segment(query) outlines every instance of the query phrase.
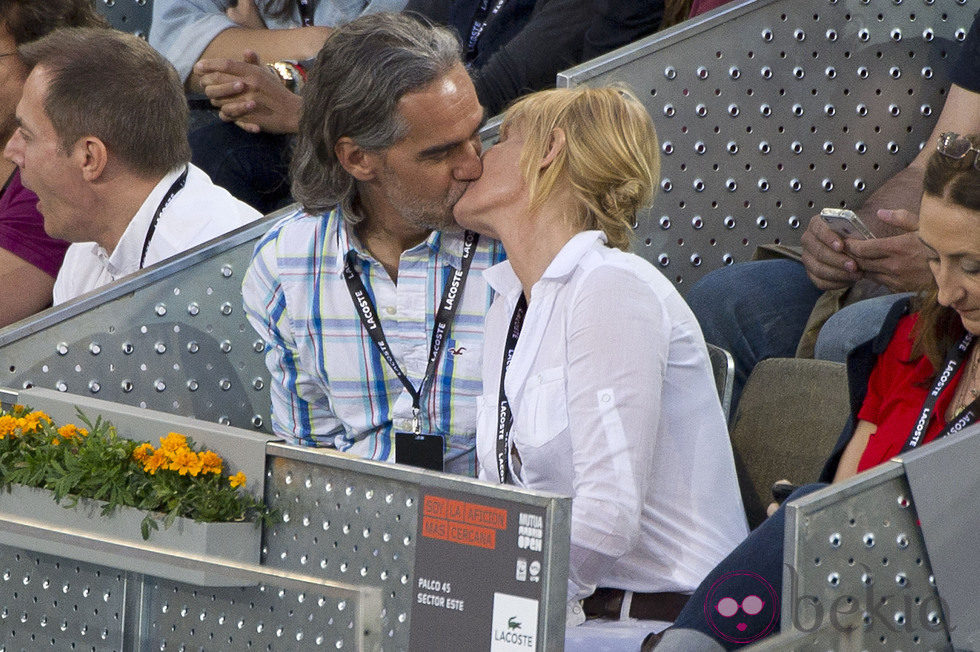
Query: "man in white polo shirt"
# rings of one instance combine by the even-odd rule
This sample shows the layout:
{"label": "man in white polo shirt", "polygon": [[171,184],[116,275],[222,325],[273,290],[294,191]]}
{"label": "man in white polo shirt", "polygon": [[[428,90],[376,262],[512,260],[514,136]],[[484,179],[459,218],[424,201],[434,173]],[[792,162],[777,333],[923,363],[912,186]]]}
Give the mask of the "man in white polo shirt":
{"label": "man in white polo shirt", "polygon": [[212,183],[206,174],[189,163],[190,152],[186,137],[187,107],[175,69],[141,39],[112,30],[94,29],[61,29],[18,50],[30,71],[16,112],[17,128],[3,155],[18,165],[25,186],[37,193],[46,233],[71,242],[52,292],[55,305],[61,303],[237,228],[259,217],[259,213]]}

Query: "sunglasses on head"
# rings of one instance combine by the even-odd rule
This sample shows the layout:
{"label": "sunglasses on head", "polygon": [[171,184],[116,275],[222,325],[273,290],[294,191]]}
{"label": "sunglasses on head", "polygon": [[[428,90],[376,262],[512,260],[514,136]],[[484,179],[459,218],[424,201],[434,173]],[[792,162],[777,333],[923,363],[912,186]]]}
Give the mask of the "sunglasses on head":
{"label": "sunglasses on head", "polygon": [[940,154],[949,158],[959,160],[964,158],[971,152],[975,153],[973,164],[974,169],[980,170],[980,149],[974,147],[972,143],[969,139],[954,132],[945,132],[939,137],[937,145],[937,150]]}

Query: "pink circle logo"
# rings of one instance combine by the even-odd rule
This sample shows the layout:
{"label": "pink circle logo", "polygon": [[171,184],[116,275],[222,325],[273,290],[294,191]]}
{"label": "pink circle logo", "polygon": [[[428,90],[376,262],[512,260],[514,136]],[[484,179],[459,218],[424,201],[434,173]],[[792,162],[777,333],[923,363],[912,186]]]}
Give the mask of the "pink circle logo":
{"label": "pink circle logo", "polygon": [[719,637],[729,642],[744,644],[750,643],[766,636],[774,630],[779,617],[779,597],[770,583],[756,573],[748,571],[741,571],[724,575],[715,582],[708,591],[704,604],[704,614],[709,625]]}

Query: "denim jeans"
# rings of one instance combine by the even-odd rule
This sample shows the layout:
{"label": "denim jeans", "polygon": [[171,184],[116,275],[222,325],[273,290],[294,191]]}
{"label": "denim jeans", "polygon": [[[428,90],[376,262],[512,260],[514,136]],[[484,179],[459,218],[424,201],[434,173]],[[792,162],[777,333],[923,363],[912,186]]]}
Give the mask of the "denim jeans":
{"label": "denim jeans", "polygon": [[830,317],[821,329],[815,347],[815,358],[839,362],[846,362],[848,354],[859,345],[876,336],[880,330],[886,316],[895,303],[912,295],[912,293],[900,293],[865,299],[845,307]]}
{"label": "denim jeans", "polygon": [[284,135],[261,133],[252,135],[233,124],[217,121],[193,129],[189,135],[193,163],[205,171],[215,184],[227,189],[232,195],[266,214],[292,202],[288,178],[290,138]]}
{"label": "denim jeans", "polygon": [[780,259],[742,263],[712,271],[692,286],[685,297],[700,324],[706,341],[728,350],[734,358],[735,372],[732,406],[733,415],[746,381],[754,366],[763,359],[774,357],[793,357],[810,314],[821,292],[808,278],[802,265],[790,260]]}

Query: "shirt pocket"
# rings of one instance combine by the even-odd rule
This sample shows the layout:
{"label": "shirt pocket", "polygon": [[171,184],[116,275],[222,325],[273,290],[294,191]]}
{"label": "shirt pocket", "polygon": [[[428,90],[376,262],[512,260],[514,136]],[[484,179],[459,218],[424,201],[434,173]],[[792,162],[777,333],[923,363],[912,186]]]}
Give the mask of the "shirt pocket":
{"label": "shirt pocket", "polygon": [[566,379],[566,369],[562,366],[547,369],[531,375],[525,383],[523,395],[518,403],[519,407],[515,412],[514,431],[514,440],[520,452],[521,447],[539,448],[544,446],[568,429],[568,422]]}

